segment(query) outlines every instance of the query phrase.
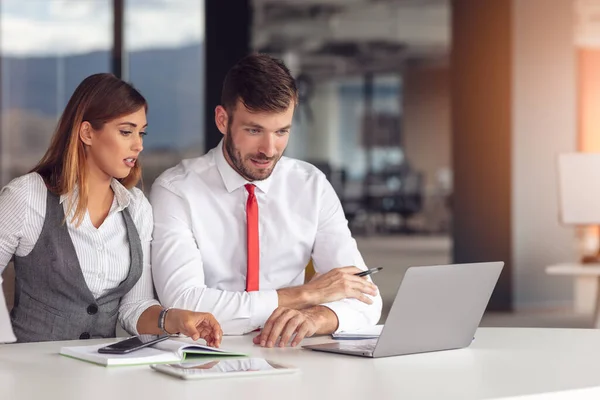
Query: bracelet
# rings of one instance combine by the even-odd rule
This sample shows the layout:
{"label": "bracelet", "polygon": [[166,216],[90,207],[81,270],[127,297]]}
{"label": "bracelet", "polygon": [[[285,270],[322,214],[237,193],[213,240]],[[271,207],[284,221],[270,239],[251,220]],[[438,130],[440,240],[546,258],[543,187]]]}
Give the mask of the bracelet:
{"label": "bracelet", "polygon": [[166,334],[170,335],[170,334],[167,330],[166,332],[165,325],[166,317],[169,310],[171,310],[170,306],[169,308],[163,308],[160,313],[159,316],[158,327]]}

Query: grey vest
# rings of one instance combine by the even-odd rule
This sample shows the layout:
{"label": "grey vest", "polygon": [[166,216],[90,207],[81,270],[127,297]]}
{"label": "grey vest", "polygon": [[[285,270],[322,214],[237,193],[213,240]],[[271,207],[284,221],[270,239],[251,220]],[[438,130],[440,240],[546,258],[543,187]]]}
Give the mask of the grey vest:
{"label": "grey vest", "polygon": [[48,191],[46,205],[46,213],[42,231],[31,253],[24,257],[15,257],[15,298],[14,307],[11,312],[11,320],[18,342],[49,341],[111,337],[115,336],[118,311],[121,299],[135,284],[142,274],[142,250],[141,243],[137,230],[127,209],[122,212],[127,231],[131,260],[128,276],[116,287],[96,300],[86,284],[66,223],[63,223],[64,213],[59,197]]}

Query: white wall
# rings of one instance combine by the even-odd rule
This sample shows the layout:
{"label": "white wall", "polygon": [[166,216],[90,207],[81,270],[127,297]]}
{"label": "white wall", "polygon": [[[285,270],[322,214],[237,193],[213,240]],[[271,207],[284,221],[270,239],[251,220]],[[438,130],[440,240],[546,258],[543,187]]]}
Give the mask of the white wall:
{"label": "white wall", "polygon": [[576,56],[574,44],[574,6],[571,0],[513,0],[512,161],[512,238],[514,301],[515,309],[565,306],[573,300],[572,278],[545,275],[544,268],[549,264],[577,259],[574,230],[560,225],[558,221],[556,159],[557,153],[574,151],[576,147]]}

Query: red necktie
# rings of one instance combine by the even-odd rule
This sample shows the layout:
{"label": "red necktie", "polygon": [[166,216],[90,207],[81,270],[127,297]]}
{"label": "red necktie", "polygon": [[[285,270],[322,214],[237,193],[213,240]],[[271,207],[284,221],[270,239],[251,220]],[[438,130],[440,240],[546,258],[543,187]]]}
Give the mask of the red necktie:
{"label": "red necktie", "polygon": [[255,188],[254,184],[246,184],[245,186],[248,192],[248,196],[246,208],[247,220],[247,274],[246,291],[255,291],[259,290],[259,234],[258,229],[259,213],[257,200],[254,192]]}

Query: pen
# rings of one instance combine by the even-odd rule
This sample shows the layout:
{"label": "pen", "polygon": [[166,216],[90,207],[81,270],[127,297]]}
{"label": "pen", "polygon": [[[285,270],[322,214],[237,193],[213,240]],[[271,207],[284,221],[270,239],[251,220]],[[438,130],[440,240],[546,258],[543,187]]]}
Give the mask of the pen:
{"label": "pen", "polygon": [[377,267],[375,268],[374,268],[359,272],[360,273],[353,274],[356,276],[362,277],[370,275],[378,272],[384,268],[380,267]]}

